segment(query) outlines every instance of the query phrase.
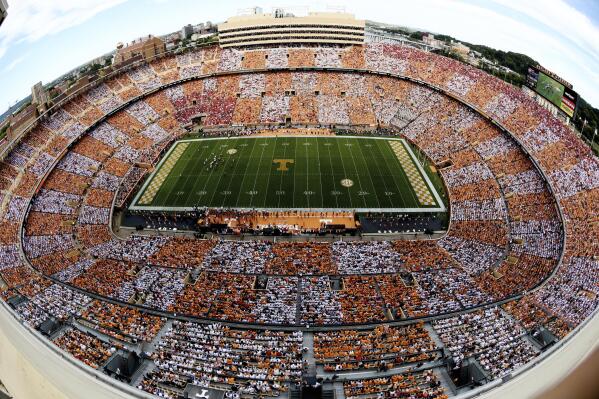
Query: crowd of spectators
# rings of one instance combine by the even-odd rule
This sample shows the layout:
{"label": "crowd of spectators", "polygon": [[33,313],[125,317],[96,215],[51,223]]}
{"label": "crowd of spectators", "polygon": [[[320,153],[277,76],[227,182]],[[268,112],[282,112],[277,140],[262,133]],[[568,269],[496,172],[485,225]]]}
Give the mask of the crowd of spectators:
{"label": "crowd of spectators", "polygon": [[337,274],[337,267],[331,256],[331,245],[324,243],[284,243],[275,243],[271,248],[272,256],[270,260],[265,264],[265,271],[268,274],[281,275],[310,275]]}
{"label": "crowd of spectators", "polygon": [[433,326],[446,347],[451,353],[456,368],[460,367],[463,361],[471,356],[475,357],[489,375],[494,378],[500,377],[523,365],[536,356],[537,352],[524,336],[527,332],[511,319],[502,314],[500,308],[489,308],[454,317],[435,321]]}
{"label": "crowd of spectators", "polygon": [[190,382],[199,386],[224,386],[250,396],[276,396],[287,390],[289,382],[296,382],[300,380],[303,368],[301,351],[302,337],[301,332],[286,332],[243,330],[236,330],[220,324],[205,325],[175,321],[158,343],[155,351],[152,356],[156,367],[138,387],[162,397],[175,397],[168,393],[180,391]]}
{"label": "crowd of spectators", "polygon": [[327,276],[321,276],[319,277],[313,277],[305,278],[300,281],[301,313],[301,324],[310,325],[340,324],[342,319],[341,306],[336,293],[331,284],[331,279]]}
{"label": "crowd of spectators", "polygon": [[104,365],[109,358],[117,351],[117,346],[112,346],[102,341],[90,334],[74,329],[69,329],[54,340],[54,344],[68,352],[74,357],[92,368],[98,368]]}
{"label": "crowd of spectators", "polygon": [[164,319],[143,312],[135,308],[112,304],[104,301],[94,300],[82,313],[80,319],[91,325],[97,330],[109,336],[128,342],[151,341],[156,335],[164,323]]}
{"label": "crowd of spectators", "polygon": [[405,373],[397,374],[387,377],[381,377],[369,379],[355,380],[348,381],[344,383],[344,391],[346,399],[375,398],[379,399],[392,398],[418,398],[441,399],[447,399],[447,395],[438,378],[432,370],[420,371],[414,371],[410,370]]}
{"label": "crowd of spectators", "polygon": [[332,250],[333,258],[337,264],[340,274],[369,274],[392,273],[398,272],[402,266],[403,262],[400,255],[388,241],[363,243],[361,242],[349,242],[337,241],[332,246]]}
{"label": "crowd of spectators", "polygon": [[[597,242],[579,237],[596,237],[598,209],[599,165],[586,146],[565,127],[518,90],[462,63],[402,46],[380,44],[329,51],[308,48],[268,49],[253,53],[213,48],[189,51],[113,77],[45,117],[0,163],[2,202],[0,210],[0,274],[8,289],[1,294],[5,300],[16,291],[30,299],[16,311],[36,327],[50,315],[65,320],[73,315],[101,333],[129,342],[148,341],[155,337],[164,321],[135,308],[107,303],[42,279],[20,261],[17,249],[18,223],[31,201],[22,245],[34,268],[93,293],[138,302],[145,306],[199,316],[247,322],[321,324],[374,322],[460,310],[531,289],[558,267],[556,274],[542,289],[504,307],[528,330],[543,326],[561,338],[582,322],[599,306]],[[334,124],[393,123],[439,166],[451,197],[451,231],[439,242],[299,244],[233,243],[134,236],[124,241],[113,238],[106,227],[110,200],[134,163],[154,159],[164,141],[175,134],[177,123],[187,123],[198,113],[206,113],[205,125],[228,124],[234,119],[250,124],[279,122],[290,113],[292,123]],[[154,359],[158,368],[141,383],[142,388],[158,394],[165,385],[180,390],[190,378],[199,385],[224,384],[246,394],[276,394],[301,375],[301,334],[228,330],[226,326],[177,323],[161,341]],[[518,323],[494,308],[435,321],[434,326],[457,364],[473,355],[492,377],[500,377],[537,356]],[[268,73],[205,79],[190,92],[177,85],[113,115],[67,149],[94,122],[126,101],[163,83],[202,72],[262,68],[303,67],[363,67],[419,79],[449,91],[502,122],[524,145],[548,177],[548,183],[514,141],[472,111],[428,88],[393,78],[356,73],[282,72],[274,85]],[[385,397],[444,397],[432,371],[344,383],[347,397],[376,394]],[[428,342],[413,326],[398,334],[383,327],[369,334],[358,333],[360,361],[355,346],[348,347],[336,364],[364,361],[364,349],[394,352],[414,338],[418,346]],[[94,368],[103,364],[114,350],[103,341],[71,328],[54,342]],[[38,191],[36,184],[63,150],[68,150]],[[552,194],[558,199],[565,218],[563,227]],[[402,361],[424,355],[409,348]],[[197,268],[205,270],[199,277],[192,272]],[[340,287],[331,276],[340,274]]]}
{"label": "crowd of spectators", "polygon": [[168,268],[152,267],[146,267],[137,273],[135,280],[130,281],[125,281],[116,293],[116,297],[120,300],[127,302],[132,301],[139,303],[143,302],[144,306],[165,311],[169,309],[174,302],[179,293],[184,287],[184,281],[187,275],[186,270]]}
{"label": "crowd of spectators", "polygon": [[314,353],[317,363],[323,363],[325,371],[332,371],[337,372],[349,370],[372,369],[380,369],[383,364],[388,368],[397,367],[408,363],[429,361],[439,357],[438,349],[421,323],[404,327],[398,327],[380,326],[373,330],[346,330],[318,333],[314,334]]}

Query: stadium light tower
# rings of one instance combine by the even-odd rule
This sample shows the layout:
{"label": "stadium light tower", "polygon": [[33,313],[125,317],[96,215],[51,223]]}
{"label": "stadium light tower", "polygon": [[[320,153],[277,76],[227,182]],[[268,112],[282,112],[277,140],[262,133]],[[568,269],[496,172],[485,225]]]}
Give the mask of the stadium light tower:
{"label": "stadium light tower", "polygon": [[7,14],[8,4],[6,0],[0,0],[0,27],[6,18]]}

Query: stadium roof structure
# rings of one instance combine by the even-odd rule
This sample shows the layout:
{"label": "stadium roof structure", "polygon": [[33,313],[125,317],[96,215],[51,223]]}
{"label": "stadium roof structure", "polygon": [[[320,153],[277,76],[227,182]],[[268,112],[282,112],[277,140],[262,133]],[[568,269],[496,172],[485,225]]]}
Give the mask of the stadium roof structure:
{"label": "stadium roof structure", "polygon": [[7,17],[7,13],[8,5],[7,0],[0,0],[0,27],[2,24]]}

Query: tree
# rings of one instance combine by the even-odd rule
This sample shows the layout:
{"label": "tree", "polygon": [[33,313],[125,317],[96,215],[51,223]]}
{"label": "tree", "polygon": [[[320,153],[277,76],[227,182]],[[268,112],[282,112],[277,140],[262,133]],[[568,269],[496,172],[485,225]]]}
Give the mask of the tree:
{"label": "tree", "polygon": [[423,36],[423,32],[417,31],[412,33],[408,36],[412,39],[418,40],[422,40]]}

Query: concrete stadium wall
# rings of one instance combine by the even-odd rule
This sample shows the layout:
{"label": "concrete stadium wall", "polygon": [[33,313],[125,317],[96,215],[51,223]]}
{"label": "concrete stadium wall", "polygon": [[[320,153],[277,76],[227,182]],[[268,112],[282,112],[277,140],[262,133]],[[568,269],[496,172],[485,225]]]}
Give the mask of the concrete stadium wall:
{"label": "concrete stadium wall", "polygon": [[36,331],[21,323],[16,319],[13,311],[4,302],[0,300],[0,378],[14,399],[82,399],[130,399],[149,398],[153,397],[96,371],[74,360],[70,355],[51,344]]}
{"label": "concrete stadium wall", "polygon": [[[18,320],[14,312],[4,302],[0,302],[0,378],[14,399],[82,399],[148,399],[154,397],[115,380],[74,360],[70,355],[51,344],[41,335]],[[599,312],[595,312],[594,317],[586,322],[573,336],[568,338],[507,381],[503,382],[499,381],[472,391],[459,397],[468,398],[502,399],[507,398],[540,398],[557,386],[599,346]]]}
{"label": "concrete stadium wall", "polygon": [[526,366],[514,372],[509,380],[500,380],[481,387],[468,393],[462,394],[457,398],[512,399],[540,399],[549,397],[579,366],[584,367],[583,361],[592,355],[595,350],[599,350],[599,311],[594,311],[593,316],[573,331],[571,335],[560,341]]}

